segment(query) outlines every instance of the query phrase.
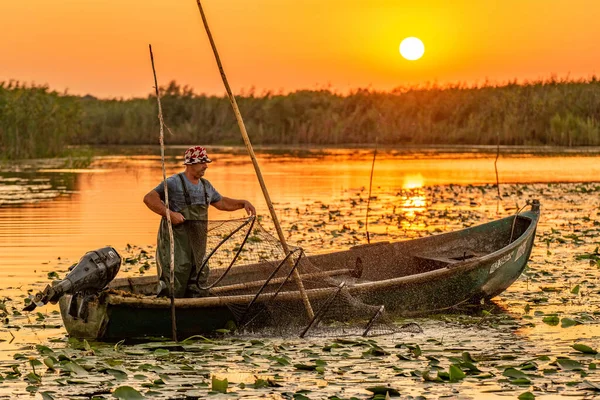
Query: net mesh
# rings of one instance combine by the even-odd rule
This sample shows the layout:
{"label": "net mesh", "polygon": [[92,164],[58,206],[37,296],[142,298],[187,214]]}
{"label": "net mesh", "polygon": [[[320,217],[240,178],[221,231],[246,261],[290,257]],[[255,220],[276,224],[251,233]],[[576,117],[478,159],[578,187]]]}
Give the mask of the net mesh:
{"label": "net mesh", "polygon": [[[363,270],[361,257],[352,262],[318,263],[319,257],[308,257],[301,247],[289,246],[287,254],[278,239],[269,233],[254,216],[246,219],[222,221],[187,221],[198,272],[195,278],[200,289],[209,296],[220,296],[233,314],[238,331],[250,333],[259,331],[263,334],[314,336],[332,336],[355,335],[371,336],[406,331],[415,332],[421,330],[415,324],[404,326],[395,323],[383,305],[364,296],[352,294],[353,285],[367,281],[362,277]],[[312,310],[312,317],[307,310],[307,302]]]}

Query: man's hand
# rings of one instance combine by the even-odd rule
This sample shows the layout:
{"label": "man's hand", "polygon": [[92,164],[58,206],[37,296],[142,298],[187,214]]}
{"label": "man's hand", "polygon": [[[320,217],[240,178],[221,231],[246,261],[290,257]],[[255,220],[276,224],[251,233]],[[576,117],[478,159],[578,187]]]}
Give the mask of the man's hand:
{"label": "man's hand", "polygon": [[256,211],[255,208],[249,201],[245,200],[244,201],[244,208],[248,215],[256,215]]}
{"label": "man's hand", "polygon": [[171,211],[167,211],[170,215],[171,223],[174,225],[178,225],[183,223],[184,221],[185,223],[185,217],[180,213]]}

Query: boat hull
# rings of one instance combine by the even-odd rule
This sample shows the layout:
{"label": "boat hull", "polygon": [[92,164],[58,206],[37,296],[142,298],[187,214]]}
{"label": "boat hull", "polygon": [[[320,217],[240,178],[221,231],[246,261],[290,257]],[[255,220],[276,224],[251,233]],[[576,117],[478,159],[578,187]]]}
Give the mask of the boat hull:
{"label": "boat hull", "polygon": [[[515,217],[509,217],[463,230],[409,241],[361,246],[345,251],[310,257],[311,261],[321,268],[335,268],[357,262],[364,263],[363,280],[358,280],[347,286],[348,293],[365,304],[375,306],[384,305],[386,310],[393,315],[407,316],[437,312],[465,303],[493,298],[510,286],[522,274],[532,249],[539,212],[535,209]],[[114,289],[129,291],[135,293],[128,296],[106,291],[87,303],[88,313],[86,320],[72,317],[68,310],[73,308],[70,294],[60,299],[60,308],[64,323],[69,335],[80,338],[114,341],[130,338],[171,337],[171,307],[169,299],[151,296],[157,278],[152,277],[119,278],[110,285]],[[253,296],[216,296],[194,299],[175,299],[177,332],[180,339],[196,335],[211,335],[218,329],[230,326],[236,319],[235,310],[249,303]],[[277,302],[294,317],[290,324],[303,326],[309,323],[299,291],[291,291],[278,294]],[[316,311],[336,291],[336,287],[308,288],[306,292]],[[258,305],[269,300],[270,296],[262,295],[256,299]],[[255,277],[257,272],[249,269],[248,274]]]}

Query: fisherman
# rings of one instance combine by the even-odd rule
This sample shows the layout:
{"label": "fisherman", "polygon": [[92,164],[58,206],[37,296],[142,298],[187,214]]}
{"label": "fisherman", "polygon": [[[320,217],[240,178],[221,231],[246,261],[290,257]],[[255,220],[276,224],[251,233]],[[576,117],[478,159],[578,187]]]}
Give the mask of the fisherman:
{"label": "fisherman", "polygon": [[170,243],[167,218],[168,211],[173,228],[174,244],[174,298],[207,296],[207,291],[201,288],[208,280],[208,267],[202,265],[206,250],[208,223],[208,204],[222,211],[232,211],[243,209],[250,215],[256,215],[255,207],[248,201],[223,197],[203,176],[211,161],[204,147],[195,146],[187,149],[184,154],[185,170],[168,178],[167,182],[169,202],[169,211],[165,205],[165,191],[163,182],[146,194],[143,201],[150,210],[162,217],[158,233],[156,258],[159,281],[157,292],[158,296],[167,296],[170,292]]}

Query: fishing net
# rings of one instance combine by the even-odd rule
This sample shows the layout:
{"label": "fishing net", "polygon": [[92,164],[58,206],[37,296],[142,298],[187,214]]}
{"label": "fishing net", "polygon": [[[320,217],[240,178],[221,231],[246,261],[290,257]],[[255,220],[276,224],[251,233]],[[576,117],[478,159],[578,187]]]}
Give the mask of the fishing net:
{"label": "fishing net", "polygon": [[[263,228],[254,216],[247,219],[222,221],[188,221],[190,237],[195,253],[197,272],[194,276],[201,291],[208,296],[218,296],[231,312],[238,331],[249,333],[259,331],[263,334],[313,336],[329,336],[358,335],[369,336],[393,333],[401,331],[421,331],[414,323],[403,327],[395,324],[384,306],[363,293],[359,295],[353,294],[353,289],[359,282],[364,284],[362,258],[344,258],[339,260],[333,255],[308,257],[301,247],[289,246],[289,252],[285,251],[280,241]],[[312,316],[307,310],[308,306],[312,309]]]}

